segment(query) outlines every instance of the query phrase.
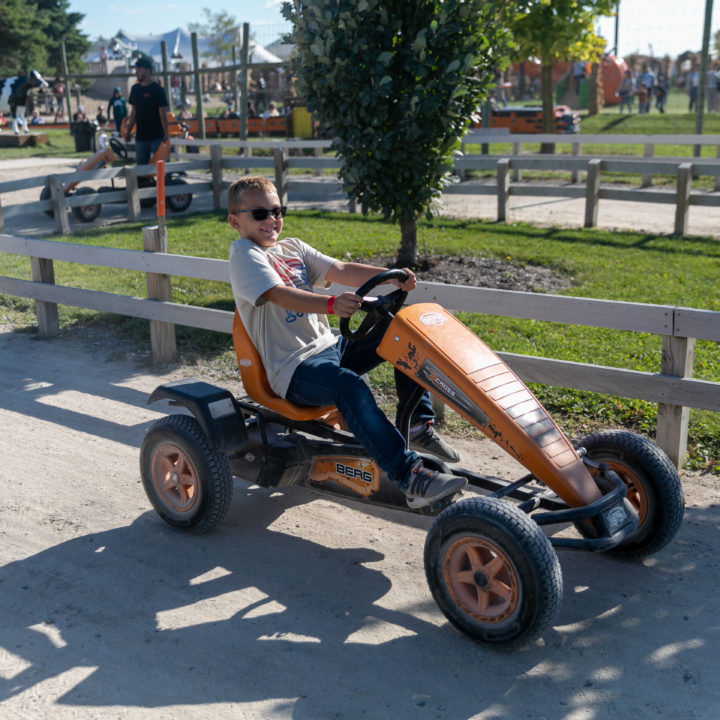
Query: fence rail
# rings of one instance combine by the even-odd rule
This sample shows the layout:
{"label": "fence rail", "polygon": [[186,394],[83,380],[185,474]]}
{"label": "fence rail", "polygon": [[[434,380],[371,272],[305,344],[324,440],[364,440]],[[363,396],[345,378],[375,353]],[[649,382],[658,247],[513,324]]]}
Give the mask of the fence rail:
{"label": "fence rail", "polygon": [[[469,170],[492,171],[496,176],[495,181],[464,181],[445,188],[448,194],[497,195],[497,220],[507,220],[509,198],[513,196],[536,197],[565,197],[585,200],[584,227],[596,226],[600,200],[610,200],[675,205],[675,215],[672,233],[686,235],[690,207],[720,207],[720,135],[513,135],[491,130],[486,132],[476,131],[465,136],[463,146],[512,144],[513,152],[508,154],[466,154],[456,158],[455,170],[463,178]],[[180,187],[166,186],[166,195],[212,194],[214,209],[224,208],[224,192],[230,183],[222,177],[224,171],[245,171],[248,167],[271,170],[282,202],[291,202],[294,193],[312,193],[321,197],[342,192],[342,184],[336,179],[316,177],[324,172],[340,170],[340,159],[321,155],[330,149],[331,141],[272,140],[250,141],[172,139],[173,150],[209,148],[209,153],[177,156],[178,161],[166,164],[167,172],[203,172],[209,174],[208,181],[194,180]],[[147,165],[45,175],[0,183],[0,232],[5,219],[42,211],[54,214],[57,233],[69,234],[68,208],[107,202],[127,203],[129,220],[138,221],[140,213],[140,200],[154,197],[154,189],[138,187],[138,176],[154,172],[154,166]],[[655,148],[663,145],[717,146],[717,158],[693,157],[653,158]],[[121,179],[127,184],[112,191],[66,197],[60,188],[71,182],[94,182]],[[582,146],[597,143],[609,145],[644,145],[644,157],[581,155]],[[2,194],[47,186],[51,189],[51,200],[9,205],[2,203]],[[523,171],[553,171],[570,173],[572,183],[533,185],[519,182]],[[522,145],[550,142],[572,144],[573,155],[523,154]],[[602,173],[641,174],[640,188],[601,187]],[[665,190],[652,188],[653,175],[676,176],[675,190]],[[692,180],[699,175],[714,178],[714,192],[693,191]],[[304,171],[315,174],[315,179],[298,178],[293,171]],[[253,156],[253,150],[272,150],[272,156]],[[312,149],[314,156],[302,154]]]}
{"label": "fence rail", "polygon": [[[421,282],[409,298],[410,302],[437,302],[453,310],[647,333],[663,337],[660,374],[553,359],[507,353],[499,354],[526,381],[641,399],[658,403],[657,442],[680,468],[686,456],[689,407],[720,412],[720,383],[692,378],[695,339],[720,342],[720,312],[672,306],[622,302]],[[132,251],[18,237],[0,234],[0,251],[31,258],[32,281],[0,276],[0,292],[36,300],[37,323],[42,336],[51,336],[59,332],[57,304],[70,305],[150,320],[154,359],[168,359],[169,335],[152,331],[160,325],[176,324],[232,333],[232,312],[170,302],[170,275],[228,282],[228,261],[170,254],[158,239],[162,233],[155,227],[143,229],[144,247],[163,251]],[[130,297],[54,284],[54,261],[72,262],[147,273],[149,289],[158,278],[164,279],[164,289],[158,294],[149,290],[149,298]],[[170,338],[174,353],[174,330]],[[338,288],[328,288],[328,293],[338,292]]]}

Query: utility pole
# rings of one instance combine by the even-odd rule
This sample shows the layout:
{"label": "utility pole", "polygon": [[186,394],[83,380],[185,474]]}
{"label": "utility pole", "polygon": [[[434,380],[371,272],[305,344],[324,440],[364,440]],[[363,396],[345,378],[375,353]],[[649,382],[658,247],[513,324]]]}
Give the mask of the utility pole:
{"label": "utility pole", "polygon": [[[706,0],[701,60],[696,108],[695,129],[695,134],[699,135],[703,133],[704,109],[707,81],[707,75],[709,63],[709,50],[713,4],[713,0]],[[701,146],[697,145],[694,148],[694,156],[699,157],[701,153]]]}
{"label": "utility pole", "polygon": [[620,0],[617,0],[616,4],[616,8],[614,30],[614,53],[616,58],[620,58],[619,47],[619,22],[620,4]]}

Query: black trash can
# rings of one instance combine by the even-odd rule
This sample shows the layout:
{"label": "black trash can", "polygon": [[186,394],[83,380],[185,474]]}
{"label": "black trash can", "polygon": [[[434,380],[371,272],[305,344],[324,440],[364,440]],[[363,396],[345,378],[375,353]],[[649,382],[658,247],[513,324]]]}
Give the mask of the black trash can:
{"label": "black trash can", "polygon": [[76,152],[96,152],[96,128],[90,121],[82,121],[80,122],[70,122],[70,129],[74,139],[75,145]]}

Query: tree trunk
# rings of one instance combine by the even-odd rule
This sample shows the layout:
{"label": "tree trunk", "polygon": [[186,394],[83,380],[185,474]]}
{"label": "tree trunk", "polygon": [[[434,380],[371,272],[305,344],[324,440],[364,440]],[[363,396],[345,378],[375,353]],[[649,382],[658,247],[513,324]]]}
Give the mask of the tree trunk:
{"label": "tree trunk", "polygon": [[398,267],[404,267],[413,268],[417,263],[417,218],[410,220],[400,221],[401,237],[401,244],[397,258],[397,263]]}
{"label": "tree trunk", "polygon": [[590,115],[595,115],[599,113],[604,103],[603,89],[601,69],[601,65],[597,62],[592,64],[590,79],[589,105],[588,109]]}
{"label": "tree trunk", "polygon": [[[555,131],[554,106],[552,75],[552,62],[543,58],[541,65],[541,88],[542,110],[542,132],[545,134],[553,134]],[[552,143],[542,143],[540,153],[554,154],[556,146]]]}

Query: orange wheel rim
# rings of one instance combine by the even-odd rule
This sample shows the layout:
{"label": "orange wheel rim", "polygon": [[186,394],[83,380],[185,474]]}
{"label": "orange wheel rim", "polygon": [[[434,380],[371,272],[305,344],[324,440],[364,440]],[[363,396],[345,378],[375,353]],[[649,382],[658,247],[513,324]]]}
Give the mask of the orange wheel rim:
{"label": "orange wheel rim", "polygon": [[167,507],[178,513],[187,513],[193,508],[198,499],[199,483],[197,473],[193,464],[188,455],[178,446],[170,444],[164,444],[157,447],[152,457],[152,479],[154,487],[159,497]]}
{"label": "orange wheel rim", "polygon": [[467,615],[486,623],[501,623],[513,614],[519,602],[519,584],[516,569],[506,554],[490,541],[475,537],[465,537],[455,541],[449,548],[445,556],[443,569],[446,586],[455,602]]}
{"label": "orange wheel rim", "polygon": [[616,462],[604,460],[608,467],[618,475],[626,486],[626,497],[638,515],[640,525],[642,526],[647,516],[648,510],[648,496],[644,485],[636,474],[625,465],[620,462]]}

